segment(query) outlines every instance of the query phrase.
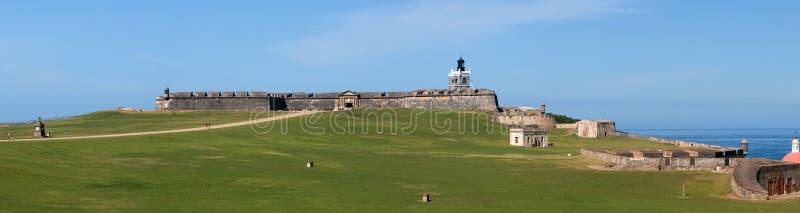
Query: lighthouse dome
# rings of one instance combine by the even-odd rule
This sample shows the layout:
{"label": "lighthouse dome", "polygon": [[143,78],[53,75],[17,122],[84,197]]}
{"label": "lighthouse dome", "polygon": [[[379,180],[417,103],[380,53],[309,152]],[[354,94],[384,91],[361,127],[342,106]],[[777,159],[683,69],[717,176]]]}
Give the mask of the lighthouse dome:
{"label": "lighthouse dome", "polygon": [[798,141],[798,138],[796,132],[795,135],[792,141],[792,152],[789,153],[783,157],[782,161],[786,162],[799,163],[800,163],[800,141]]}

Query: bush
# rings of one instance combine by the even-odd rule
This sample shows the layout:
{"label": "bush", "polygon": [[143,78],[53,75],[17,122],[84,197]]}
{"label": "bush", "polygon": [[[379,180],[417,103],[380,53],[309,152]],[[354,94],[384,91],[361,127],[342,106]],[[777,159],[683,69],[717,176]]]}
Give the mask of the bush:
{"label": "bush", "polygon": [[579,119],[577,119],[564,115],[551,113],[547,113],[547,115],[554,117],[557,123],[559,124],[570,123],[574,123],[579,121]]}

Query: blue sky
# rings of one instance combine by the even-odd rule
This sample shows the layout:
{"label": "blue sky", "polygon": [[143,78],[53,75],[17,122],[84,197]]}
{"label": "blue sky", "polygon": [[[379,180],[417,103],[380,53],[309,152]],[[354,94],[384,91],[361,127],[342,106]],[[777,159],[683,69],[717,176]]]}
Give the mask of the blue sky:
{"label": "blue sky", "polygon": [[151,109],[166,83],[174,91],[233,90],[260,90],[280,92],[396,91],[446,87],[446,74],[462,54],[473,71],[473,86],[497,90],[501,106],[536,105],[543,100],[548,103],[548,110],[581,118],[616,120],[620,128],[706,128],[795,127],[800,118],[797,83],[800,60],[800,2],[793,1],[557,1],[344,1],[0,1],[0,99],[0,122],[31,120],[40,115],[44,117],[74,115],[124,106]]}

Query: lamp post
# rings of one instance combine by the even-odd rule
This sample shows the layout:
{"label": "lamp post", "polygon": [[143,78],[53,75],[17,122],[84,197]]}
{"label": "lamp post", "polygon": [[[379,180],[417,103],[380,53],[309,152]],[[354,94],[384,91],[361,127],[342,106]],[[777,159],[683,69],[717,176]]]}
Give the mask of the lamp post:
{"label": "lamp post", "polygon": [[685,186],[686,185],[685,182],[686,181],[682,182],[682,198],[685,199],[686,199]]}

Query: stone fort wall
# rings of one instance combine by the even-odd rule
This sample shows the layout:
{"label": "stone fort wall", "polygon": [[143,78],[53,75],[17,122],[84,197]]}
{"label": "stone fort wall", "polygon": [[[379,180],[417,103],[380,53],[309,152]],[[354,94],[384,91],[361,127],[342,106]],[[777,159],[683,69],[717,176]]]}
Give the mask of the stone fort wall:
{"label": "stone fort wall", "polygon": [[156,101],[156,109],[159,110],[247,110],[258,109],[269,110],[271,103],[269,94],[262,92],[235,92],[204,91],[200,92],[184,92],[170,93],[168,98],[165,96],[158,97]]}
{"label": "stone fort wall", "polygon": [[498,111],[497,97],[494,91],[485,89],[459,89],[457,90],[420,90],[408,92],[359,92],[327,93],[277,93],[250,91],[227,92],[210,91],[169,93],[156,98],[156,110],[310,110],[334,110],[342,108],[342,98],[353,98],[352,108],[423,108],[443,110]]}
{"label": "stone fort wall", "polygon": [[640,158],[604,152],[595,150],[581,149],[579,154],[586,156],[591,157],[611,163],[613,163],[617,169],[632,170],[714,170],[718,167],[723,168],[728,168],[737,166],[745,158],[718,158],[709,156],[701,157],[671,157],[667,158],[663,157],[652,157]]}
{"label": "stone fort wall", "polygon": [[725,151],[716,157],[733,156],[742,156],[746,155],[743,149],[714,145],[685,141],[668,139],[656,137],[640,135],[630,134],[625,133],[621,132],[615,132],[614,135],[620,137],[631,138],[631,139],[647,141],[658,143],[669,144],[674,145],[678,147],[685,148],[702,148],[718,150],[723,150]]}
{"label": "stone fort wall", "polygon": [[561,129],[575,129],[577,128],[577,124],[575,123],[565,123],[561,124],[556,124],[556,128]]}
{"label": "stone fort wall", "polygon": [[762,200],[771,198],[792,197],[797,196],[800,189],[800,164],[783,162],[766,159],[747,159],[737,165],[734,169],[731,181],[732,191],[738,196],[745,199]]}
{"label": "stone fort wall", "polygon": [[502,107],[498,111],[493,117],[493,121],[502,124],[510,126],[522,127],[526,126],[547,129],[551,129],[556,127],[556,119],[546,114],[544,108],[518,107]]}

